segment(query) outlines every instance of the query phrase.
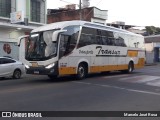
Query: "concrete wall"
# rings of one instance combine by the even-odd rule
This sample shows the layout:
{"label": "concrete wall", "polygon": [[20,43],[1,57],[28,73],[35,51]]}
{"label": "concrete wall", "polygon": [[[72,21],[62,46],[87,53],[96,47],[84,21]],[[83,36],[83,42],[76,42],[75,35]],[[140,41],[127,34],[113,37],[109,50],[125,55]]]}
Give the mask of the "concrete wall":
{"label": "concrete wall", "polygon": [[105,25],[106,25],[106,20],[99,19],[93,18],[91,18],[91,22],[98,23]]}
{"label": "concrete wall", "polygon": [[108,18],[108,11],[106,10],[101,10],[97,8],[94,8],[94,12],[93,17],[95,18],[104,19],[102,20],[107,20]]}
{"label": "concrete wall", "polygon": [[151,64],[154,63],[154,52],[146,52],[146,62],[147,64]]}
{"label": "concrete wall", "polygon": [[17,42],[18,38],[19,37],[23,35],[25,35],[25,31],[18,30],[14,29],[10,29],[2,28],[4,29],[0,29],[0,34],[1,38],[0,36],[0,41],[13,42]]}
{"label": "concrete wall", "polygon": [[152,43],[145,43],[146,53],[146,63],[149,64],[154,63],[154,44]]}

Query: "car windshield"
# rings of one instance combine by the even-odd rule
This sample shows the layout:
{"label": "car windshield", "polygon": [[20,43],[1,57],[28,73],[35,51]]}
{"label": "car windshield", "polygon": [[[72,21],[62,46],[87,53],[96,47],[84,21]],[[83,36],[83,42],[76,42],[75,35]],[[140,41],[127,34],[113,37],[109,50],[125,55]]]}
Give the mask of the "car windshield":
{"label": "car windshield", "polygon": [[25,58],[28,60],[33,60],[31,61],[37,60],[35,61],[40,60],[38,61],[44,60],[51,59],[49,58],[53,57],[57,55],[57,42],[52,42],[52,38],[53,32],[56,30],[52,30],[50,31],[46,31],[38,33],[32,33],[28,39],[26,41],[26,51]]}

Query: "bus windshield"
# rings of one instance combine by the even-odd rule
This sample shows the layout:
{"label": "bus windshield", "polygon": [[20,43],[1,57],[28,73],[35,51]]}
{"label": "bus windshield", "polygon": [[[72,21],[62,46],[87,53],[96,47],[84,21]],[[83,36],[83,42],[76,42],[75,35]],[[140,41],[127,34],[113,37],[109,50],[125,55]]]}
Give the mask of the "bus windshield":
{"label": "bus windshield", "polygon": [[53,32],[56,30],[49,30],[51,31],[46,31],[38,33],[32,33],[26,41],[26,48],[25,52],[26,50],[25,58],[26,60],[35,61],[41,61],[49,59],[56,56],[57,54],[57,42],[52,42],[52,38]]}

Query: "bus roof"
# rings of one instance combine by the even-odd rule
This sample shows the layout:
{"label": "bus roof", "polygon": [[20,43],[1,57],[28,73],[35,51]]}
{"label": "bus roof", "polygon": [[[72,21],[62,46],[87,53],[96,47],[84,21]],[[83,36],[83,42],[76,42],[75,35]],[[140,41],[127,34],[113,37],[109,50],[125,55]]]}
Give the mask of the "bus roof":
{"label": "bus roof", "polygon": [[45,31],[55,29],[63,29],[65,27],[72,25],[79,25],[89,27],[100,29],[114,31],[120,32],[136,36],[141,36],[143,35],[136,34],[123,29],[116,28],[111,26],[106,26],[101,24],[89,22],[87,21],[74,20],[72,21],[65,21],[53,23],[42,26],[35,29],[31,31],[31,33]]}

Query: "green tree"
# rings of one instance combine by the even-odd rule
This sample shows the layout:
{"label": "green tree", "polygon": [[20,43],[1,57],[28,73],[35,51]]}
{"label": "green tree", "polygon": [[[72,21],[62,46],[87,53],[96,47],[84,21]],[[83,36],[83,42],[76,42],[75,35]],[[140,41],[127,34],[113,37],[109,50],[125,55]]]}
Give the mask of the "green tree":
{"label": "green tree", "polygon": [[153,35],[160,34],[160,28],[159,27],[149,26],[144,27],[146,28],[147,35]]}

